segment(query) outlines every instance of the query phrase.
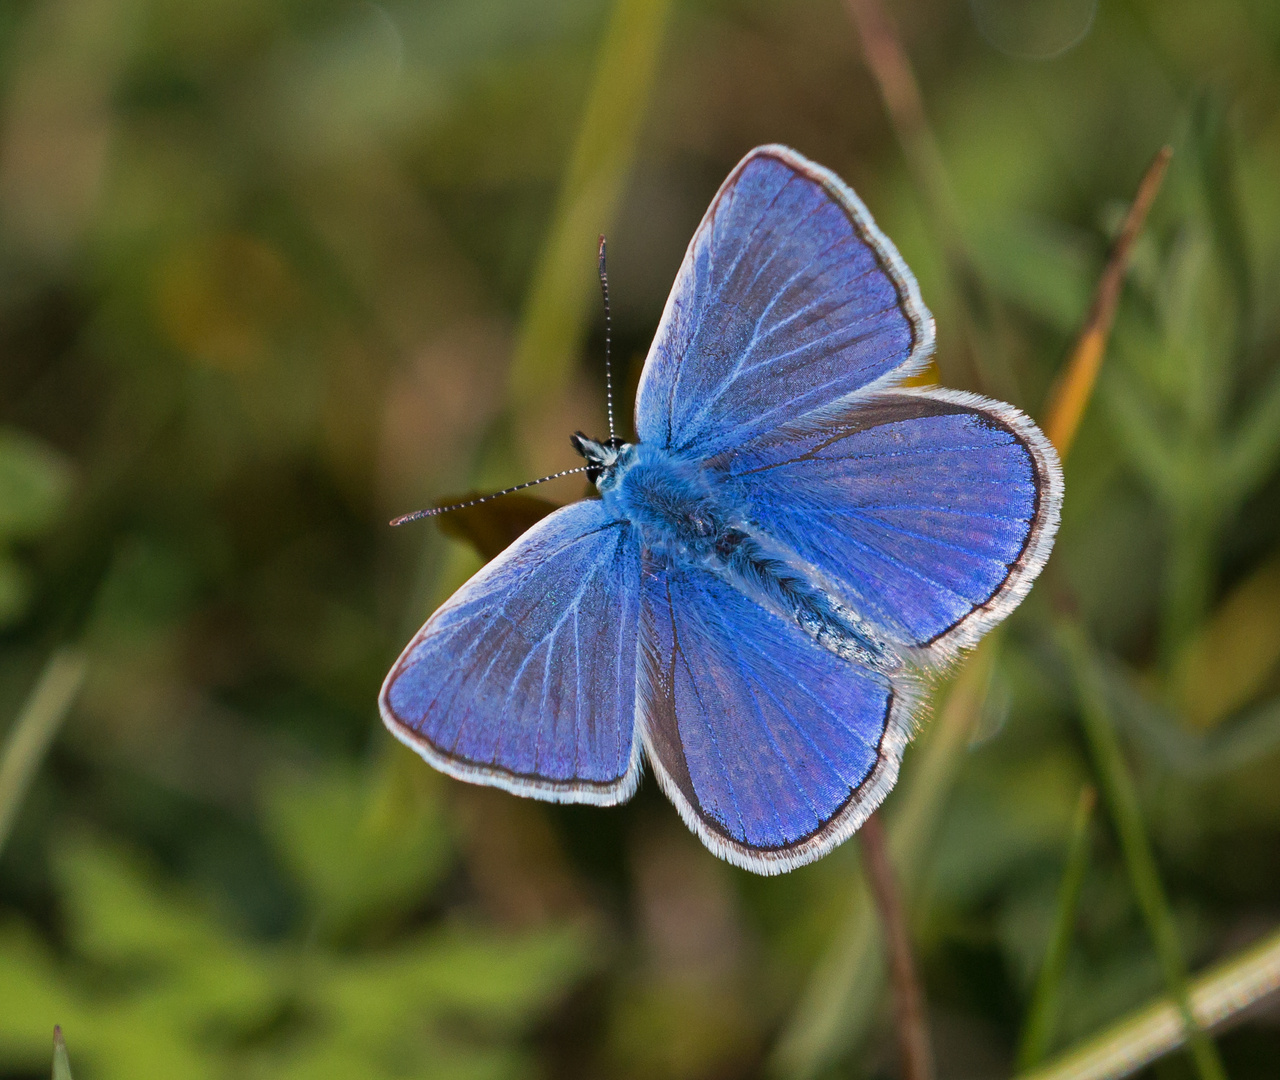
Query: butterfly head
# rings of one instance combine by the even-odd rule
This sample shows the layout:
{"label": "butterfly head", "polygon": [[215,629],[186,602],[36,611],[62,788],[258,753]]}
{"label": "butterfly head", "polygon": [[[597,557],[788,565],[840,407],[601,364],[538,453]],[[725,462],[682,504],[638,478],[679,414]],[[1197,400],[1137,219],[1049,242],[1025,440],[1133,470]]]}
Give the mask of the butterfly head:
{"label": "butterfly head", "polygon": [[600,488],[602,479],[610,476],[621,458],[630,447],[620,439],[613,437],[604,441],[598,441],[576,431],[570,438],[573,447],[587,462],[586,475],[591,482]]}

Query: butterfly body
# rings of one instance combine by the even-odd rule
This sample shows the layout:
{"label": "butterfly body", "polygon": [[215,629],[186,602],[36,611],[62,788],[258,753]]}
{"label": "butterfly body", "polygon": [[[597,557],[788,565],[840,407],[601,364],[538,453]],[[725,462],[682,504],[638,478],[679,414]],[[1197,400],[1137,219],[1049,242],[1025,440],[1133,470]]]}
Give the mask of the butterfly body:
{"label": "butterfly body", "polygon": [[855,195],[832,174],[782,146],[751,152],[724,183],[689,247],[636,392],[636,443],[572,437],[601,496],[556,510],[485,567],[428,620],[387,677],[379,704],[390,731],[450,776],[548,800],[610,805],[633,795],[645,760],[687,824],[718,856],[759,873],[780,873],[818,858],[854,832],[891,789],[915,721],[920,669],[945,664],[1009,613],[1025,595],[1049,554],[1063,494],[1054,450],[1031,421],[1010,406],[962,392],[900,385],[928,361],[934,328],[908,269]]}
{"label": "butterfly body", "polygon": [[[760,533],[750,520],[748,503],[738,497],[733,485],[695,460],[688,460],[647,444],[623,444],[614,454],[587,458],[599,467],[595,482],[607,510],[618,520],[628,522],[634,529],[643,550],[653,567],[695,566],[722,579],[729,586],[783,618],[790,619],[821,646],[842,657],[888,670],[899,665],[887,643],[878,640],[873,629],[815,580],[818,574],[778,541]],[[574,443],[588,450],[606,445],[580,437]]]}

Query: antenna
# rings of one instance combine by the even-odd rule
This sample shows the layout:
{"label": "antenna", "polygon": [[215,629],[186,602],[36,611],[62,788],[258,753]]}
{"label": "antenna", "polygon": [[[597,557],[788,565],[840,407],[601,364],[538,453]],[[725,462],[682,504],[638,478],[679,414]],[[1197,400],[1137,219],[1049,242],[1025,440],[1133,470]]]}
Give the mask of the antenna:
{"label": "antenna", "polygon": [[592,465],[585,465],[573,469],[567,470],[522,483],[501,491],[492,493],[469,501],[442,507],[427,508],[397,517],[390,522],[390,526],[398,526],[409,522],[475,506],[499,497],[555,479],[570,475],[586,472]]}
{"label": "antenna", "polygon": [[[390,526],[398,526],[410,522],[480,505],[498,497],[516,492],[552,480],[571,475],[587,472],[600,466],[600,462],[590,459],[587,465],[555,473],[468,501],[447,506],[427,508],[397,517],[390,522]],[[606,238],[600,234],[598,253],[598,270],[603,300],[605,317],[605,366],[607,411],[610,437],[607,446],[615,450],[620,446],[615,431],[611,361],[611,315],[606,264]],[[579,446],[579,452],[586,454]]]}
{"label": "antenna", "polygon": [[611,319],[606,262],[606,238],[600,234],[598,254],[598,271],[603,299],[605,319],[605,361],[606,395],[610,445],[617,446],[614,421],[610,345],[611,331]]}

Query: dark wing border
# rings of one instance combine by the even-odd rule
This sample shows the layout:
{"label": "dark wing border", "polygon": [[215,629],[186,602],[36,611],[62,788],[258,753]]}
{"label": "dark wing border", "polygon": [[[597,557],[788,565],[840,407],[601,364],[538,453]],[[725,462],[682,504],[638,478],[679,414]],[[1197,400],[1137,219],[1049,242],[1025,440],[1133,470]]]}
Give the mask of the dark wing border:
{"label": "dark wing border", "polygon": [[[1036,502],[1021,552],[1008,566],[1006,577],[986,601],[976,605],[966,616],[922,646],[902,647],[903,654],[920,667],[934,667],[949,664],[962,652],[977,645],[983,636],[1012,612],[1027,595],[1051,554],[1060,522],[1064,490],[1063,470],[1056,449],[1045,434],[1026,414],[1012,405],[965,391],[930,386],[897,388],[881,395],[929,400],[970,410],[1011,432],[1028,454],[1035,474]],[[867,403],[874,404],[874,396]]]}

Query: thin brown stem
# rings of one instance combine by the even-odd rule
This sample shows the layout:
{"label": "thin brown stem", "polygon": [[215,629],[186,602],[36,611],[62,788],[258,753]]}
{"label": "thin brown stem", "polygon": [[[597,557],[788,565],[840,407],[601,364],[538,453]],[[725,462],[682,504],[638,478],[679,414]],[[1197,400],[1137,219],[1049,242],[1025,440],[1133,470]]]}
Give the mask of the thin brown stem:
{"label": "thin brown stem", "polygon": [[919,84],[892,19],[881,0],[846,0],[847,8],[862,45],[864,56],[878,88],[910,173],[943,254],[952,286],[960,302],[961,324],[983,389],[1010,399],[1017,399],[1016,376],[1005,345],[1004,319],[998,303],[978,269],[963,237],[960,211],[936,140],[927,120]]}
{"label": "thin brown stem", "polygon": [[860,39],[867,64],[878,86],[887,112],[915,183],[921,192],[934,225],[943,231],[943,244],[950,250],[959,245],[958,210],[948,182],[940,151],[927,122],[921,92],[909,59],[888,13],[879,0],[847,0],[847,7]]}
{"label": "thin brown stem", "polygon": [[923,994],[918,979],[900,892],[888,854],[885,833],[878,814],[874,814],[861,826],[860,835],[865,869],[882,923],[889,954],[895,1006],[895,1021],[902,1062],[902,1080],[933,1080],[934,1072],[933,1054],[927,1027]]}
{"label": "thin brown stem", "polygon": [[1132,249],[1161,185],[1173,151],[1166,144],[1155,156],[1145,172],[1096,288],[1089,312],[1063,375],[1053,393],[1048,411],[1047,434],[1064,459],[1074,438],[1094,387],[1112,328]]}

